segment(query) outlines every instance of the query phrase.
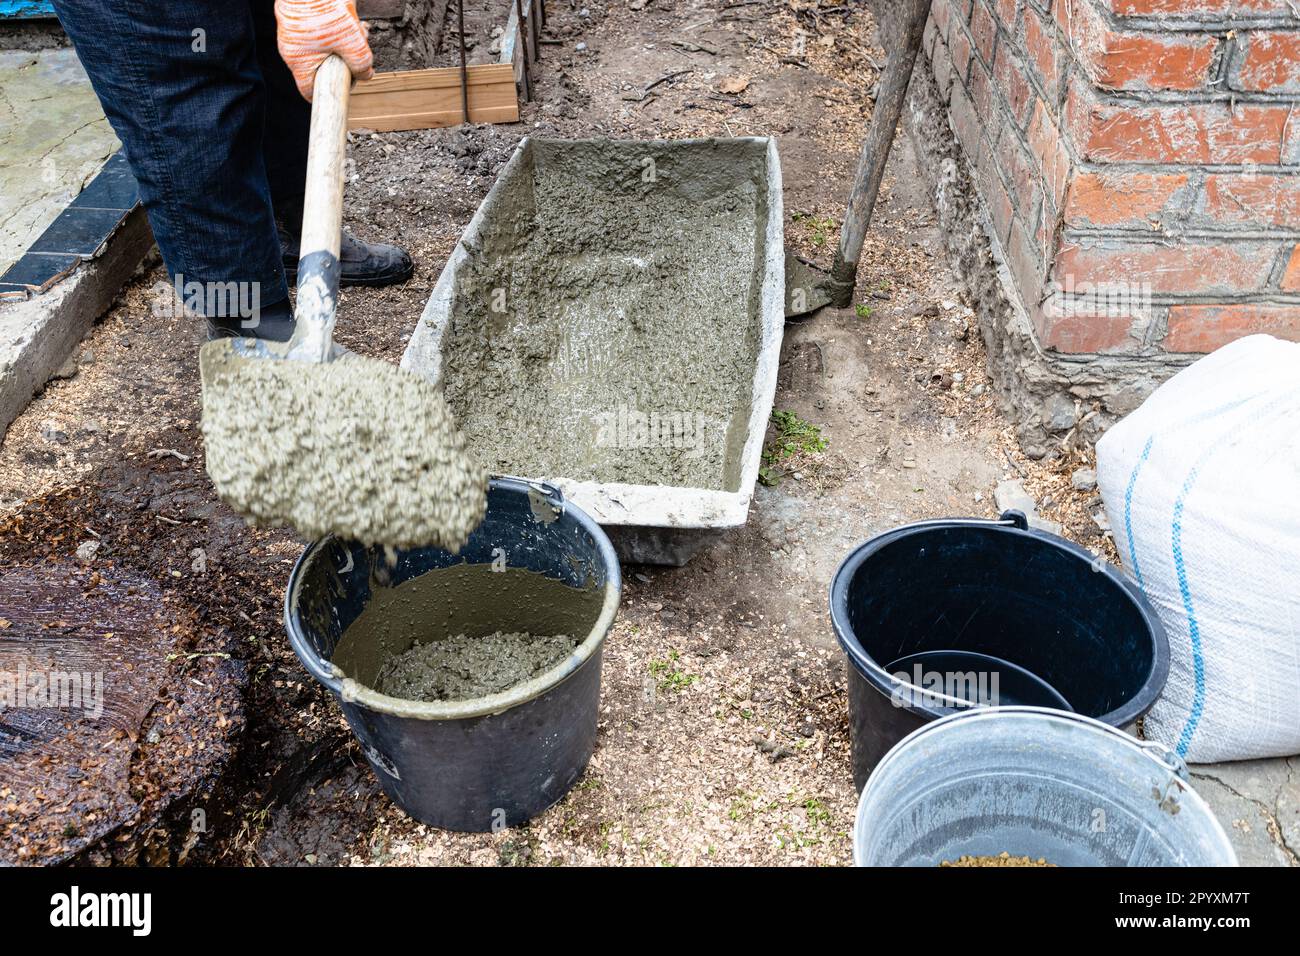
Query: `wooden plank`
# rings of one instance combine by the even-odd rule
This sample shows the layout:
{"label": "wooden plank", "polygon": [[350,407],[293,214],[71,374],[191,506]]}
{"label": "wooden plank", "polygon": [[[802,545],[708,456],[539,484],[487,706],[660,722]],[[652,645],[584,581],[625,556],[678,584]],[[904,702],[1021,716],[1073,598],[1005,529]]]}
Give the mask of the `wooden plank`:
{"label": "wooden plank", "polygon": [[[357,82],[352,89],[352,98],[379,93],[453,87],[459,88],[459,66],[376,73],[371,79]],[[508,77],[509,72],[503,64],[472,64],[467,67],[467,78],[470,86],[494,84]]]}
{"label": "wooden plank", "polygon": [[[519,29],[518,12],[515,2],[511,0],[508,18],[502,37],[501,53],[498,61],[503,64],[510,64],[516,83],[522,87],[524,80],[525,63],[522,57],[521,45],[519,41]],[[532,15],[531,3],[526,0],[523,4],[524,20],[528,21]]]}
{"label": "wooden plank", "polygon": [[[370,80],[358,82],[352,90],[349,124],[350,128],[365,128],[377,131],[389,131],[454,126],[464,121],[458,66],[377,74]],[[519,112],[513,70],[510,64],[475,64],[467,67],[469,106],[469,121],[479,123],[506,123],[519,121]]]}

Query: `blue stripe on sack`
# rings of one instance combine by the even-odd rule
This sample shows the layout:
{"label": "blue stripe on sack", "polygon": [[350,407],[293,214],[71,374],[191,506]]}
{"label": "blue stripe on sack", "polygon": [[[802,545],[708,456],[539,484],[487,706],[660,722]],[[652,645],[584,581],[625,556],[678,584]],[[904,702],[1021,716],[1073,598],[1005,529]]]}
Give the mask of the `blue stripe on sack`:
{"label": "blue stripe on sack", "polygon": [[1135,487],[1141,467],[1147,461],[1154,442],[1154,434],[1148,438],[1137,462],[1132,472],[1126,488],[1124,504],[1124,518],[1128,548],[1133,572],[1140,589],[1145,593],[1145,586],[1136,552],[1131,519],[1132,500]]}
{"label": "blue stripe on sack", "polygon": [[[1174,506],[1171,533],[1171,545],[1177,578],[1187,620],[1193,658],[1194,692],[1192,707],[1176,747],[1178,755],[1185,758],[1190,747],[1191,739],[1202,717],[1205,701],[1205,665],[1201,644],[1200,626],[1195,614],[1182,546],[1182,520],[1185,502],[1204,464],[1231,439],[1241,437],[1252,423],[1242,423],[1234,428],[1230,427],[1213,440],[1189,471]],[[1260,416],[1294,399],[1300,389],[1292,389],[1257,410],[1255,414]],[[1252,400],[1256,395],[1247,399],[1236,401],[1204,416],[1201,420],[1229,411]]]}
{"label": "blue stripe on sack", "polygon": [[1173,556],[1178,583],[1187,619],[1193,658],[1194,694],[1191,711],[1180,736],[1176,749],[1179,757],[1186,757],[1193,734],[1200,721],[1203,712],[1205,697],[1204,662],[1201,645],[1200,629],[1194,610],[1182,547],[1182,520],[1185,500],[1192,488],[1199,473],[1200,464],[1217,448],[1217,442],[1189,472],[1174,506],[1171,539]]}
{"label": "blue stripe on sack", "polygon": [[[1131,474],[1125,494],[1124,520],[1127,543],[1134,576],[1144,595],[1147,593],[1138,558],[1132,529],[1131,512],[1133,495],[1142,465],[1148,460],[1156,436],[1152,434],[1148,439]],[[1255,396],[1248,397],[1234,400],[1203,412],[1176,426],[1172,431],[1177,431],[1217,417],[1251,401]]]}

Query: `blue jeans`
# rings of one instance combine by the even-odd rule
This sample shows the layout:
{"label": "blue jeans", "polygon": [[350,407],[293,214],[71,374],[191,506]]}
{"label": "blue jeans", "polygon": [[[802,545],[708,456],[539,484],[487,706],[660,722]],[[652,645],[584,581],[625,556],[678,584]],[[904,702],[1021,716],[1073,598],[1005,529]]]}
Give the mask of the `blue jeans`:
{"label": "blue jeans", "polygon": [[289,221],[299,216],[304,187],[310,106],[300,95],[277,50],[273,0],[53,0],[56,11],[77,52],[139,184],[141,198],[169,274],[180,283],[254,283],[262,309],[287,299],[288,293],[275,224],[275,211]]}

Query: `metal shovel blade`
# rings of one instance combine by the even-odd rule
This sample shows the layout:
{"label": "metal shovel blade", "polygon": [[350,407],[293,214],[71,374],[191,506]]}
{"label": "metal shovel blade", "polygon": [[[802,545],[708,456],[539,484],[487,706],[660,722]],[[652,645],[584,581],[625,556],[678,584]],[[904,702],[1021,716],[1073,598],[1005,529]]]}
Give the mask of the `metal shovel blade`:
{"label": "metal shovel blade", "polygon": [[785,318],[789,320],[805,317],[827,305],[842,308],[850,304],[854,287],[852,276],[846,281],[838,280],[834,275],[821,269],[787,249],[785,255]]}

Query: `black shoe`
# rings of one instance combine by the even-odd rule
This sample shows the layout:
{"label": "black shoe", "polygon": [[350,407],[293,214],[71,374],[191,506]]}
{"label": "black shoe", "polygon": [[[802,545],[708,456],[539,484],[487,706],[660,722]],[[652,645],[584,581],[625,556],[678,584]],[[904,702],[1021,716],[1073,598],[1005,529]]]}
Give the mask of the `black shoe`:
{"label": "black shoe", "polygon": [[[341,240],[340,263],[340,286],[366,286],[379,287],[406,281],[413,274],[413,263],[408,253],[398,245],[362,242],[343,229]],[[289,283],[296,284],[299,249],[298,239],[281,226],[278,227],[286,278]]]}
{"label": "black shoe", "polygon": [[294,320],[288,299],[261,309],[255,318],[229,317],[207,318],[208,341],[229,337],[245,337],[278,342],[288,341],[294,330]]}

